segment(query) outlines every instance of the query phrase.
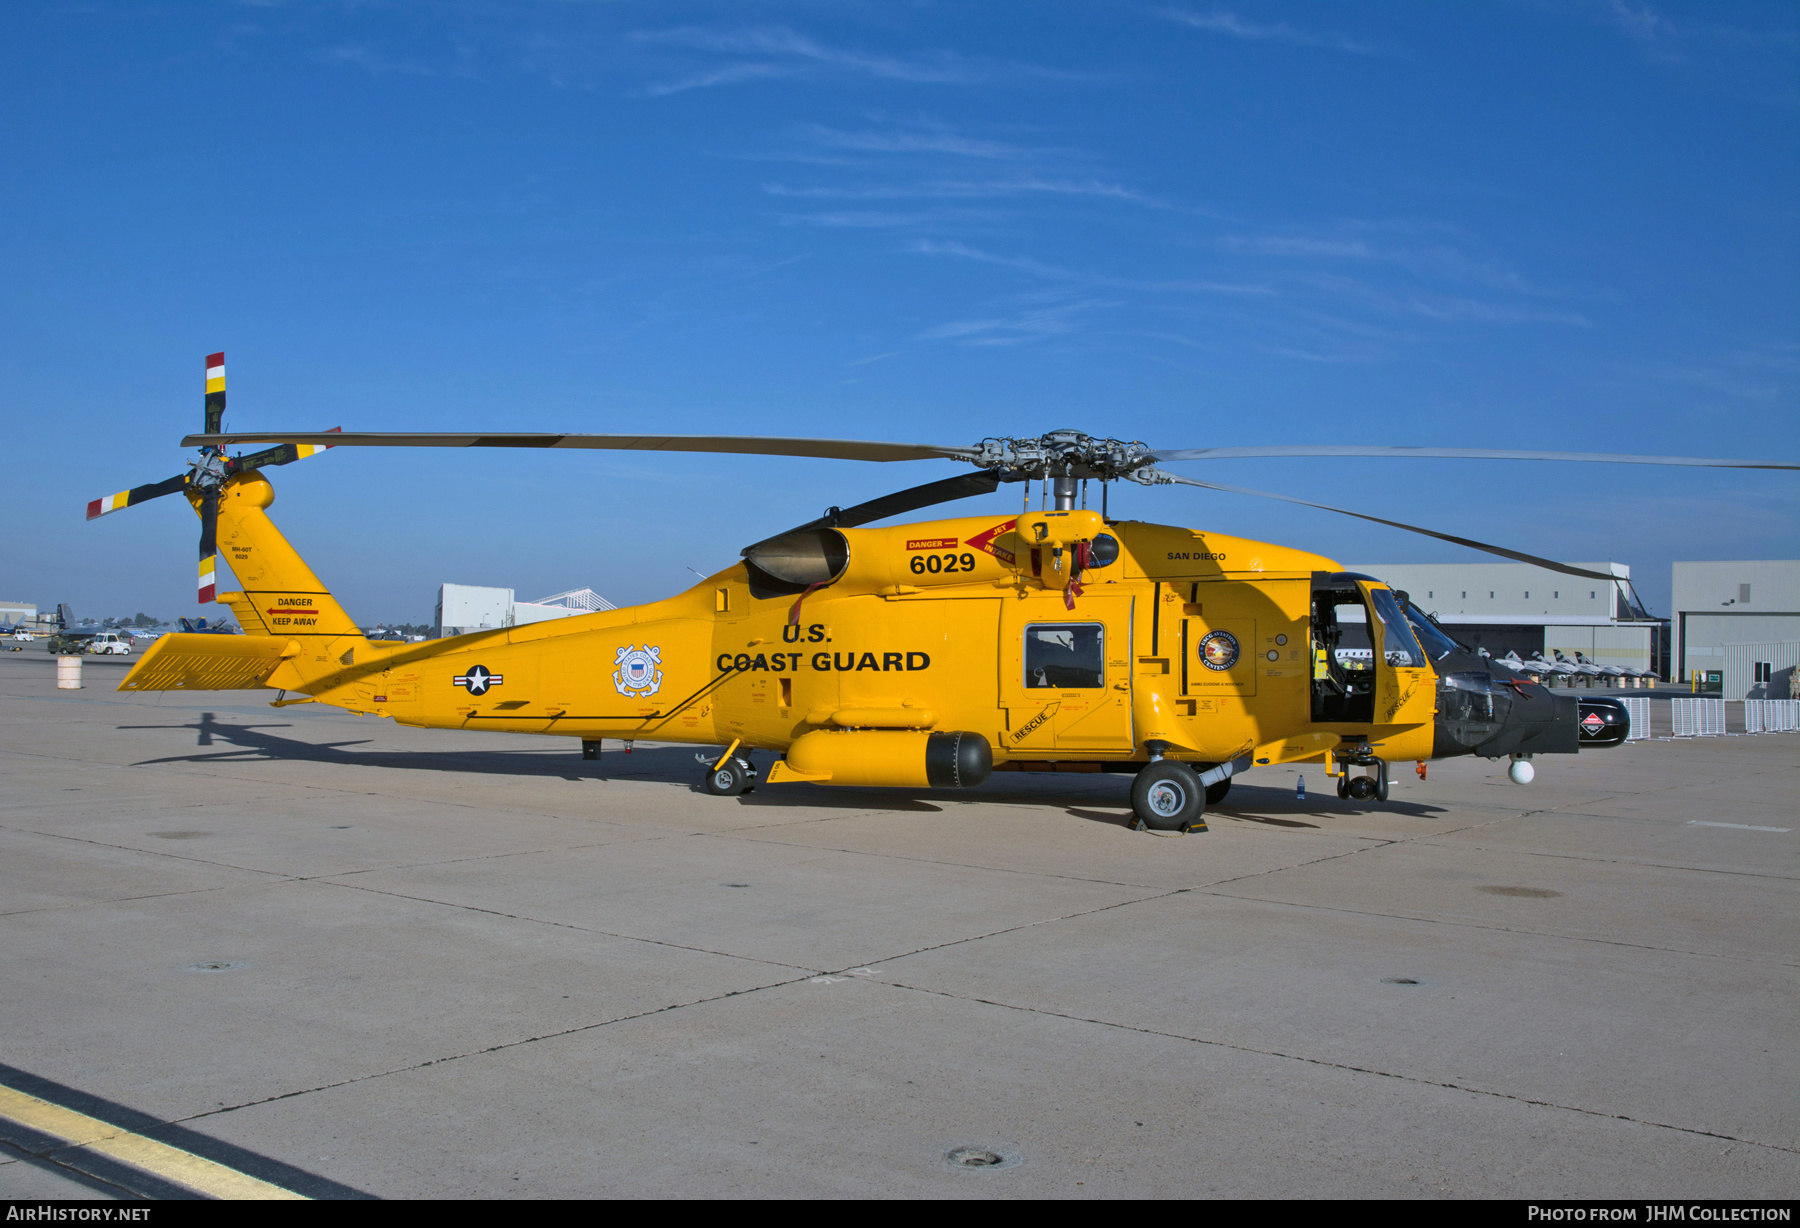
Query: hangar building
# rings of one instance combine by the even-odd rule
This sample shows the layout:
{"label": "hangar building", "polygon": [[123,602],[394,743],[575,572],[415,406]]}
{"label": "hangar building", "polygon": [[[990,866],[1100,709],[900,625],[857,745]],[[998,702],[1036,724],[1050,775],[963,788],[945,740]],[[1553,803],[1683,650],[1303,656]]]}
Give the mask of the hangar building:
{"label": "hangar building", "polygon": [[617,608],[614,604],[587,588],[560,593],[532,602],[517,602],[512,589],[451,584],[441,584],[435,614],[434,638],[440,638],[483,630],[527,624]]}
{"label": "hangar building", "polygon": [[1669,622],[1649,615],[1632,589],[1628,564],[1586,562],[1574,566],[1615,575],[1613,584],[1572,576],[1523,563],[1471,564],[1361,564],[1348,567],[1406,591],[1416,607],[1434,616],[1457,640],[1500,657],[1513,650],[1526,659],[1540,651],[1549,656],[1558,649],[1572,660],[1577,650],[1596,663],[1618,665],[1636,670],[1653,669],[1666,679],[1669,666]]}
{"label": "hangar building", "polygon": [[1800,697],[1794,686],[1795,667],[1800,664],[1800,560],[1675,562],[1673,566],[1672,617],[1679,680],[1712,673],[1722,674],[1720,694],[1727,699]]}

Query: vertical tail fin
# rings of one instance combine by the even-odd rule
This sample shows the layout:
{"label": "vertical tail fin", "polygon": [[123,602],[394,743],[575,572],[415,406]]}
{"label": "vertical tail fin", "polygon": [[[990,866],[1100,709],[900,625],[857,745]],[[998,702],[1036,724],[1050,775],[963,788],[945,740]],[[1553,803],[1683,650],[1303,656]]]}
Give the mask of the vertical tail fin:
{"label": "vertical tail fin", "polygon": [[[273,500],[272,486],[257,472],[231,476],[218,492],[218,548],[242,587],[242,591],[219,593],[219,600],[231,607],[246,634],[282,637],[300,641],[305,663],[341,662],[348,652],[353,658],[356,646],[366,642],[362,633],[265,513]],[[200,494],[190,496],[199,511]]]}

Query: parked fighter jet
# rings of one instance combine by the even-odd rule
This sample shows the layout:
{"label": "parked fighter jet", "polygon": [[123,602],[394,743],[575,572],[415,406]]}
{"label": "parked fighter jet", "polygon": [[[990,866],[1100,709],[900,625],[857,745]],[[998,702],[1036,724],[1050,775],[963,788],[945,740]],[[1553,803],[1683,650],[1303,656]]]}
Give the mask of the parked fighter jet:
{"label": "parked fighter jet", "polygon": [[1627,677],[1628,671],[1618,666],[1590,661],[1579,649],[1575,653],[1577,664],[1597,670],[1599,675],[1612,685],[1617,685]]}

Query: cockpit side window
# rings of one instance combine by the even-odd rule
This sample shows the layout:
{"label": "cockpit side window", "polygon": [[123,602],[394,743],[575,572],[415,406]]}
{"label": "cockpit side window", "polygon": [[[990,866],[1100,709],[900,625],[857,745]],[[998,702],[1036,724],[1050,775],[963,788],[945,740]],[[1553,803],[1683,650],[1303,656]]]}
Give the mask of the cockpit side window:
{"label": "cockpit side window", "polygon": [[1370,601],[1383,627],[1381,652],[1388,665],[1401,668],[1418,668],[1426,665],[1425,655],[1418,642],[1392,591],[1385,588],[1371,586],[1369,590]]}
{"label": "cockpit side window", "polygon": [[1460,646],[1409,602],[1404,605],[1405,614],[1417,637],[1432,661],[1439,661],[1451,653],[1458,650]]}

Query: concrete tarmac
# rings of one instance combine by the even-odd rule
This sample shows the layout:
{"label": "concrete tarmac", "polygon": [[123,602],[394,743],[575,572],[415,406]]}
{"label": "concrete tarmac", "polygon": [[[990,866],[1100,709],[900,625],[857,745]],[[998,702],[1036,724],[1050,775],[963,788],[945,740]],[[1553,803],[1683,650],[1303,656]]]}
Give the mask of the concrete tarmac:
{"label": "concrete tarmac", "polygon": [[[693,748],[647,746],[584,763],[572,740],[414,730],[313,706],[269,709],[270,693],[118,694],[127,661],[87,660],[85,690],[56,691],[48,656],[0,654],[0,1082],[307,1194],[384,1197],[1467,1197],[1794,1198],[1800,1191],[1796,904],[1800,734],[1656,742],[1539,760],[1533,786],[1511,786],[1501,764],[1463,760],[1398,771],[1390,804],[1340,802],[1319,767],[1252,771],[1210,815],[1212,832],[1168,839],[1130,829],[1126,776],[1002,776],[968,794],[767,785],[738,800],[705,796]],[[0,1151],[0,1197],[83,1197],[182,1190],[15,1129]],[[968,1146],[1002,1161],[971,1170],[945,1158]]]}

